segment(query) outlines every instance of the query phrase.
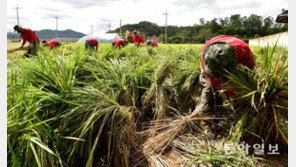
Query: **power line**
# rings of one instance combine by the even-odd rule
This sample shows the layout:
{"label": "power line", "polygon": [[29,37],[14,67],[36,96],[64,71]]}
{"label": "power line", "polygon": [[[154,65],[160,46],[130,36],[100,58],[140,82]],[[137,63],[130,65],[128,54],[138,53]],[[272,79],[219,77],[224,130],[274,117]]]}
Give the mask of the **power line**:
{"label": "power line", "polygon": [[167,43],[167,26],[168,14],[167,9],[165,13],[162,14],[165,15],[165,43]]}
{"label": "power line", "polygon": [[19,9],[22,9],[17,6],[19,5],[16,5],[16,8],[13,8],[16,10],[17,16],[17,24],[19,27]]}
{"label": "power line", "polygon": [[[161,33],[160,33],[162,35],[163,32],[162,32],[162,26],[160,26]],[[161,39],[161,41],[163,41],[163,39]],[[160,39],[159,39],[160,40]]]}
{"label": "power line", "polygon": [[54,18],[56,19],[56,39],[58,36],[58,22],[59,16],[55,16]]}
{"label": "power line", "polygon": [[93,34],[93,29],[94,25],[91,25],[91,34]]}
{"label": "power line", "polygon": [[121,26],[121,18],[120,20],[120,37],[122,37],[122,33]]}

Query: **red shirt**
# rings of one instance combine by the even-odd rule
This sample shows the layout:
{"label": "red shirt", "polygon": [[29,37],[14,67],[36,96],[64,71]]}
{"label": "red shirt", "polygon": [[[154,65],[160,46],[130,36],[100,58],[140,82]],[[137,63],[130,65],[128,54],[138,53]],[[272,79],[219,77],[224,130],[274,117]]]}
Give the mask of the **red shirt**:
{"label": "red shirt", "polygon": [[141,43],[144,44],[144,40],[140,34],[136,35],[138,36],[132,35],[134,36],[128,36],[128,38],[132,38],[133,39],[135,44]]}
{"label": "red shirt", "polygon": [[[205,74],[210,80],[214,88],[219,89],[221,89],[221,81],[218,79],[208,75],[205,71],[204,62],[204,58],[203,53],[206,48],[210,45],[217,42],[225,42],[231,45],[235,50],[237,57],[237,64],[241,64],[246,66],[251,69],[253,69],[255,65],[254,61],[255,62],[253,54],[251,50],[247,44],[243,41],[235,37],[231,36],[217,36],[219,37],[215,37],[209,40],[204,46],[201,53],[201,61],[203,70]],[[229,92],[227,93],[233,94],[233,92]]]}
{"label": "red shirt", "polygon": [[86,42],[93,42],[93,43],[96,47],[100,44],[99,43],[95,38],[89,38],[91,39],[87,39]]}
{"label": "red shirt", "polygon": [[60,41],[54,40],[47,42],[46,45],[51,47],[53,49],[56,47],[59,42]]}
{"label": "red shirt", "polygon": [[154,40],[152,40],[152,46],[157,46],[158,45],[156,41]]}
{"label": "red shirt", "polygon": [[34,43],[36,39],[39,39],[37,35],[36,36],[35,32],[30,29],[26,28],[22,28],[23,30],[21,33],[22,39],[23,37],[23,41],[22,45],[24,45],[27,41],[32,44],[33,43]]}
{"label": "red shirt", "polygon": [[122,39],[114,39],[114,41],[113,41],[115,45],[115,49],[116,48],[120,46],[123,46],[121,47],[125,46],[124,40]]}

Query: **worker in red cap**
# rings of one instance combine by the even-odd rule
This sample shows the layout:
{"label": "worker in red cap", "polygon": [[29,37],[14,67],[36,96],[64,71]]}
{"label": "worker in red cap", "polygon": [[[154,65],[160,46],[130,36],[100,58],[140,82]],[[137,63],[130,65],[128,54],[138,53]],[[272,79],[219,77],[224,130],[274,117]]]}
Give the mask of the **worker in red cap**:
{"label": "worker in red cap", "polygon": [[36,36],[35,32],[30,29],[26,28],[22,28],[21,26],[16,25],[15,27],[14,25],[14,30],[18,32],[19,34],[20,32],[20,34],[23,39],[23,40],[22,44],[20,48],[23,48],[26,42],[28,41],[30,43],[29,46],[27,53],[23,56],[28,57],[30,56],[28,55],[37,55],[37,52],[39,44],[39,39],[37,35]]}
{"label": "worker in red cap", "polygon": [[[218,94],[218,90],[223,89],[223,83],[227,81],[227,78],[225,77],[226,71],[232,72],[236,70],[236,66],[240,64],[247,67],[253,69],[255,65],[254,57],[252,52],[248,45],[243,41],[235,37],[231,36],[219,36],[211,39],[206,43],[202,50],[201,55],[201,62],[202,68],[200,78],[200,82],[203,88],[202,92],[202,96],[201,98],[203,103],[208,105],[209,108],[215,110],[215,104],[220,103],[219,100],[221,100]],[[227,96],[235,96],[235,92],[231,91],[232,90],[227,90]]]}
{"label": "worker in red cap", "polygon": [[87,39],[85,43],[85,49],[88,50],[94,50],[98,51],[99,42],[94,38],[89,38],[91,39]]}
{"label": "worker in red cap", "polygon": [[154,40],[148,40],[146,43],[147,46],[157,47],[158,45],[158,43]]}
{"label": "worker in red cap", "polygon": [[61,45],[61,43],[60,42],[56,40],[52,40],[48,42],[45,41],[47,40],[43,40],[43,42],[42,40],[43,46],[47,46],[51,48],[52,49],[53,49]]}
{"label": "worker in red cap", "polygon": [[128,40],[126,39],[114,39],[112,43],[112,47],[119,48],[125,47],[128,43]]}
{"label": "worker in red cap", "polygon": [[132,36],[127,36],[127,38],[132,38],[134,42],[135,45],[138,46],[146,44],[145,43],[144,39],[143,38],[138,32],[139,31],[135,30],[134,29],[133,34]]}

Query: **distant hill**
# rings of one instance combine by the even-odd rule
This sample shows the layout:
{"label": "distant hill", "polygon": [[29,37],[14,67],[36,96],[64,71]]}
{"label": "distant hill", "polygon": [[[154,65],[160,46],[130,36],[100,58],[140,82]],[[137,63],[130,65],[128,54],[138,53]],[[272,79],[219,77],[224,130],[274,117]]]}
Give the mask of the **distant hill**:
{"label": "distant hill", "polygon": [[[223,18],[214,18],[208,21],[203,18],[199,20],[193,21],[191,26],[167,26],[167,43],[204,43],[208,39],[216,36],[223,35],[230,35],[238,37],[246,42],[250,39],[288,31],[288,24],[274,22],[274,18],[270,16],[264,17],[259,15],[253,14],[246,16],[242,16],[239,14],[234,14],[230,16]],[[121,27],[122,36],[125,37],[125,31],[128,30],[132,32],[134,30],[138,30],[145,40],[155,36],[161,41],[164,39],[165,27],[147,21],[143,21],[136,24],[126,24]],[[119,33],[121,28],[116,28],[116,29],[109,31]]]}
{"label": "distant hill", "polygon": [[[152,23],[148,21],[142,21],[136,24],[128,24],[124,25],[121,27],[122,31],[122,35],[125,36],[125,31],[128,30],[132,32],[134,30],[138,30],[138,31],[146,36],[152,37],[153,36],[158,36],[165,33],[165,27],[163,26],[159,26],[155,23]],[[168,25],[167,29],[168,33],[168,36],[174,36],[181,32],[183,30],[189,29],[193,27],[194,26],[176,26]],[[117,28],[115,29],[108,32],[116,33],[119,33],[121,29]]]}
{"label": "distant hill", "polygon": [[[86,35],[80,32],[77,32],[73,30],[69,29],[66,30],[64,30],[58,31],[58,38],[80,38],[84,36]],[[36,31],[35,32],[38,36],[38,37],[42,39],[43,38],[49,39],[51,38],[55,38],[56,36],[56,32],[55,30],[45,29],[44,30]],[[18,37],[18,34],[16,33],[7,33],[7,38],[13,38]]]}
{"label": "distant hill", "polygon": [[[80,32],[77,32],[73,30],[69,29],[66,30],[60,31],[58,31],[58,37],[61,38],[80,38],[86,35]],[[40,38],[55,38],[56,36],[56,32],[55,30],[45,29],[46,30],[35,31],[35,32],[38,36]]]}
{"label": "distant hill", "polygon": [[[155,35],[157,36],[161,34],[161,27],[164,31],[164,28],[159,26],[157,24],[146,21],[142,21],[137,24],[127,24],[121,27],[123,35],[124,37],[125,35],[125,31],[128,30],[132,32],[133,30],[137,30],[144,34],[148,36],[152,36]],[[119,28],[114,29],[116,30],[112,30],[109,32],[117,33],[121,32]]]}
{"label": "distant hill", "polygon": [[[161,27],[154,23],[152,23],[147,21],[143,21],[136,24],[127,24],[123,26],[122,27],[122,33],[124,34],[126,30],[132,31],[136,29],[137,30],[146,34],[149,36],[158,35],[161,33]],[[120,29],[118,28],[112,31],[109,32],[114,32],[119,33]]]}

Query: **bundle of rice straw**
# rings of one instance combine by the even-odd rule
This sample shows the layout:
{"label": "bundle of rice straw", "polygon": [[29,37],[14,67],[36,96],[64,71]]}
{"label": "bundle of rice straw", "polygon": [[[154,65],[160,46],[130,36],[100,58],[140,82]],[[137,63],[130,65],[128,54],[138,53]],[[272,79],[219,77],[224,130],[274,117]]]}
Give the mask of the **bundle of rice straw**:
{"label": "bundle of rice straw", "polygon": [[200,103],[196,108],[190,115],[183,117],[177,119],[173,121],[168,121],[166,124],[164,121],[160,122],[155,122],[154,126],[155,126],[154,130],[163,130],[162,132],[155,136],[147,140],[143,145],[143,152],[145,157],[148,158],[152,156],[156,153],[160,153],[160,155],[176,136],[186,128],[186,126],[195,121],[202,121],[207,120],[222,119],[220,118],[216,118],[204,116],[201,114],[208,110],[208,108],[204,103]]}

